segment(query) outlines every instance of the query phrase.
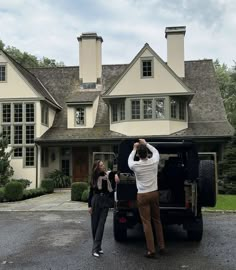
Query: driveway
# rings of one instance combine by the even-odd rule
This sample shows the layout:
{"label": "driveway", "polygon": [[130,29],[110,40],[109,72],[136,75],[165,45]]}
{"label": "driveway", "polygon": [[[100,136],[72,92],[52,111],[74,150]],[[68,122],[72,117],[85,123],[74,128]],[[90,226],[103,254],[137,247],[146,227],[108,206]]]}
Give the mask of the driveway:
{"label": "driveway", "polygon": [[69,189],[57,189],[54,193],[45,195],[38,197],[26,200],[15,202],[0,203],[0,211],[70,211],[87,210],[87,203],[74,201],[71,201],[71,190]]}

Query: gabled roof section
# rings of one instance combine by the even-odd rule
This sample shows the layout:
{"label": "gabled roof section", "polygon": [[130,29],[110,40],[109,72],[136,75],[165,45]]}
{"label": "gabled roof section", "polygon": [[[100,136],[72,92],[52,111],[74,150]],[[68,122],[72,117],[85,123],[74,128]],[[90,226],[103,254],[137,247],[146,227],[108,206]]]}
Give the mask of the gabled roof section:
{"label": "gabled roof section", "polygon": [[111,87],[104,92],[103,97],[105,98],[109,96],[113,90],[125,76],[128,72],[138,60],[142,55],[145,51],[147,48],[150,52],[157,60],[163,67],[165,69],[175,78],[175,80],[179,82],[186,91],[184,94],[187,95],[194,95],[194,94],[188,87],[176,74],[161,58],[149,45],[147,42],[131,62],[120,76],[115,83],[111,85]]}
{"label": "gabled roof section", "polygon": [[100,91],[79,91],[72,93],[68,98],[67,96],[66,103],[69,104],[92,104],[95,99],[97,98],[100,93]]}
{"label": "gabled roof section", "polygon": [[33,74],[27,69],[25,68],[11,57],[9,54],[2,50],[1,50],[14,66],[22,75],[32,87],[36,90],[38,94],[45,98],[46,102],[47,101],[56,108],[61,110],[62,108],[57,102],[40,80]]}

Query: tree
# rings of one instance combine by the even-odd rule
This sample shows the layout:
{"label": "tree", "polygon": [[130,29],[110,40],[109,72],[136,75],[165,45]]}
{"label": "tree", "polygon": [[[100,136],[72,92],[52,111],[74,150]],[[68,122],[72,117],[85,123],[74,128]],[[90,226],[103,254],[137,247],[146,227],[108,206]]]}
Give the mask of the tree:
{"label": "tree", "polygon": [[232,67],[230,70],[225,64],[220,64],[218,58],[214,63],[216,74],[217,79],[221,93],[226,111],[228,119],[233,126],[236,127],[236,67]]}
{"label": "tree", "polygon": [[41,58],[43,59],[38,59],[37,57],[26,52],[22,52],[18,49],[17,48],[12,46],[8,46],[6,47],[4,43],[0,40],[0,49],[4,50],[5,51],[15,60],[19,63],[26,68],[43,67],[51,67],[64,66],[64,63],[62,62],[57,62],[53,59],[50,59],[46,57]]}
{"label": "tree", "polygon": [[225,149],[223,160],[219,163],[219,169],[220,177],[223,181],[223,185],[226,193],[231,194],[236,194],[236,133],[228,144]]}
{"label": "tree", "polygon": [[6,151],[6,150],[8,146],[8,138],[2,136],[4,135],[0,134],[0,186],[5,186],[5,185],[9,180],[9,179],[13,174],[14,173],[13,169],[10,165],[10,158],[12,151]]}

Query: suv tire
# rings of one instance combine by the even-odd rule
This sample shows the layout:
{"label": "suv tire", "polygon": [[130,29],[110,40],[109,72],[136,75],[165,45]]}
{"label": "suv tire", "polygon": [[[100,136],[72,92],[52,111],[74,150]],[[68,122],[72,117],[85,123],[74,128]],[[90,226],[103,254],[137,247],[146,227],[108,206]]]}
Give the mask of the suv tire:
{"label": "suv tire", "polygon": [[118,215],[114,213],[113,222],[113,229],[114,237],[116,241],[121,242],[125,241],[127,238],[127,225],[122,223],[119,223],[119,219]]}
{"label": "suv tire", "polygon": [[200,202],[201,206],[208,207],[214,207],[216,203],[216,188],[215,175],[215,171],[214,162],[211,160],[201,160],[199,166],[199,192]]}
{"label": "suv tire", "polygon": [[193,221],[192,226],[189,227],[187,231],[188,239],[191,241],[198,241],[198,242],[202,240],[203,232],[203,223],[202,216],[199,217]]}

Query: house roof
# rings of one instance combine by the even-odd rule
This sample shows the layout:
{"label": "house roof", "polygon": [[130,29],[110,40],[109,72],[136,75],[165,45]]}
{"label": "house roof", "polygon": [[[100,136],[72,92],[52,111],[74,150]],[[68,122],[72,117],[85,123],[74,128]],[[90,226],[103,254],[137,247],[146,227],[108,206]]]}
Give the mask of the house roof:
{"label": "house roof", "polygon": [[[233,135],[233,129],[227,119],[220,92],[217,83],[213,64],[211,60],[200,60],[196,61],[185,61],[185,77],[183,81],[194,95],[189,105],[189,127],[186,129],[168,136],[169,137],[215,137],[219,136],[228,137]],[[53,126],[37,141],[51,141],[56,140],[61,141],[72,140],[94,140],[94,138],[104,140],[111,138],[121,138],[126,136],[109,130],[109,121],[108,106],[100,96],[99,101],[98,110],[95,127],[90,129],[67,129],[67,116],[66,101],[71,99],[75,95],[80,96],[79,67],[59,67],[55,68],[43,68],[29,69],[33,74],[42,81],[50,93],[54,96],[57,101],[63,108],[62,112],[57,113]],[[101,94],[105,93],[116,81],[126,69],[128,65],[103,65],[102,70],[102,81],[103,89],[101,89]],[[94,91],[88,90],[84,90],[85,96],[91,94],[91,99],[93,99]]]}
{"label": "house roof", "polygon": [[98,97],[101,91],[77,91],[73,93],[68,97],[67,96],[66,103],[74,104],[77,103],[87,104],[90,103],[92,104],[94,100]]}
{"label": "house roof", "polygon": [[29,71],[29,69],[24,68],[22,65],[17,62],[8,54],[4,51],[3,52],[15,67],[23,76],[36,91],[50,103],[58,109],[62,109],[50,92],[49,92],[45,86],[34,74]]}

